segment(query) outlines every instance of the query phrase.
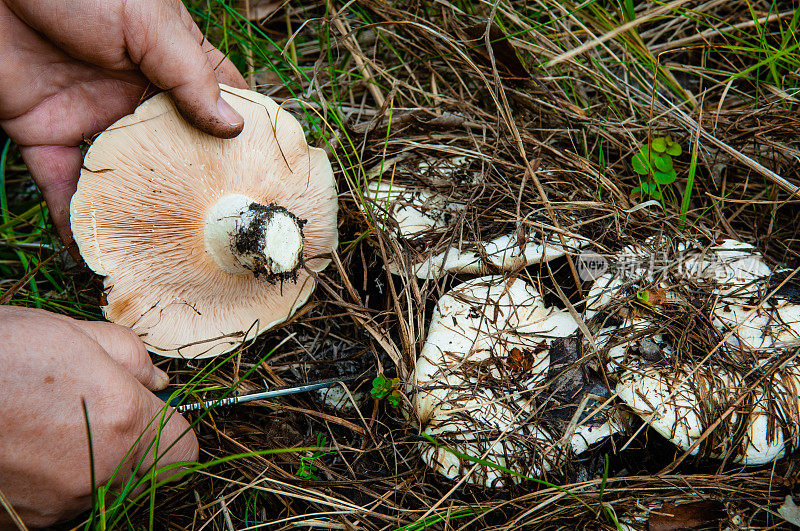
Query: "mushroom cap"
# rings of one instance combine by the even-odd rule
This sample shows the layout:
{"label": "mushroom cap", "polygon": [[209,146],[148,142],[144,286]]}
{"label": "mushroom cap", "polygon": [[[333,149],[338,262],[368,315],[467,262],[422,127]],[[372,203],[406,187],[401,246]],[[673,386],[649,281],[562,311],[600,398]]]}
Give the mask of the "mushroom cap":
{"label": "mushroom cap", "polygon": [[[706,249],[687,243],[679,244],[678,250],[686,255],[675,270],[679,277],[692,282],[706,285],[714,293],[714,304],[710,319],[716,329],[727,337],[726,341],[729,345],[751,351],[760,351],[796,345],[800,338],[800,305],[777,294],[768,301],[761,301],[769,291],[770,268],[752,245],[734,240],[728,239]],[[616,300],[624,299],[626,289],[654,283],[666,291],[667,300],[678,301],[683,297],[671,282],[658,281],[655,272],[643,266],[647,260],[645,250],[633,247],[628,247],[617,255],[617,261],[627,257],[635,266],[624,276],[620,272],[608,271],[596,279],[585,300],[584,318],[589,319]],[[625,327],[644,328],[650,325],[638,317],[625,319]],[[628,343],[612,348],[612,358],[626,347]],[[667,245],[651,237],[647,239],[648,244]]]}
{"label": "mushroom cap", "polygon": [[[428,336],[422,349],[413,374],[416,390],[414,400],[415,414],[424,432],[441,440],[444,445],[464,454],[485,460],[523,475],[538,475],[560,465],[571,450],[579,454],[589,446],[619,429],[619,423],[611,421],[597,425],[579,425],[572,433],[563,435],[539,420],[540,406],[533,399],[549,372],[551,346],[556,339],[569,336],[577,330],[578,324],[567,311],[546,307],[540,294],[523,280],[489,276],[470,280],[454,288],[440,299],[434,312]],[[424,445],[421,457],[434,470],[452,479],[471,469],[473,464],[441,446]],[[497,468],[480,464],[468,478],[469,483],[487,486],[502,486],[506,481],[519,482],[521,477],[507,474]]]}
{"label": "mushroom cap", "polygon": [[417,361],[414,376],[419,387],[416,403],[417,415],[423,425],[443,411],[464,406],[451,406],[450,401],[472,400],[471,395],[464,393],[464,388],[482,372],[491,378],[502,379],[510,369],[505,367],[507,358],[513,349],[519,349],[529,360],[529,369],[520,374],[519,383],[532,387],[546,377],[549,364],[548,346],[556,338],[570,336],[579,326],[568,312],[555,308],[545,308],[542,296],[531,286],[521,279],[505,280],[501,275],[476,278],[461,284],[443,296],[434,311],[427,338]]}
{"label": "mushroom cap", "polygon": [[[267,96],[221,85],[222,97],[244,117],[244,131],[234,139],[216,139],[187,124],[166,94],[159,94],[140,105],[133,114],[123,117],[95,139],[86,155],[77,190],[71,201],[71,228],[84,261],[97,273],[104,276],[108,304],[102,308],[107,319],[132,328],[153,352],[170,357],[203,358],[221,354],[286,320],[309,298],[315,283],[308,271],[321,271],[330,261],[323,257],[337,247],[337,193],[330,163],[324,151],[308,146],[299,122]],[[263,205],[280,205],[307,222],[303,228],[304,262],[295,279],[272,284],[251,274],[229,274],[220,269],[206,250],[203,237],[207,213],[221,197],[231,194],[242,194]]]}
{"label": "mushroom cap", "polygon": [[[748,392],[748,385],[739,374],[715,367],[701,366],[693,369],[684,366],[676,373],[671,369],[650,368],[628,372],[617,385],[618,396],[646,423],[685,452],[694,445],[708,426],[712,425],[722,413],[726,412],[740,395]],[[800,387],[800,369],[793,367],[785,370],[772,381],[755,388],[751,396],[730,413],[726,422],[720,423],[706,441],[707,448],[705,452],[709,457],[720,458],[730,453],[732,461],[748,465],[764,464],[784,456],[787,444],[783,430],[778,426],[771,435],[768,425],[782,417],[789,423],[787,427],[792,437],[796,437],[797,431],[794,418],[798,405],[797,392]],[[701,450],[698,445],[690,453],[696,454]],[[738,433],[742,434],[741,440],[734,439]]]}
{"label": "mushroom cap", "polygon": [[764,261],[762,255],[750,244],[731,239],[727,239],[700,252],[696,250],[681,265],[682,272],[685,276],[697,280],[713,281],[717,288],[717,292],[723,295],[740,296],[750,296],[758,292],[751,287],[752,283],[769,275],[772,271]]}
{"label": "mushroom cap", "polygon": [[450,201],[443,195],[424,188],[409,188],[392,182],[382,181],[374,181],[369,183],[368,188],[369,192],[368,201],[373,203],[375,213],[378,218],[378,223],[384,230],[395,231],[403,238],[410,238],[429,231],[439,230],[447,227],[449,218],[456,216],[466,206],[456,202]]}
{"label": "mushroom cap", "polygon": [[[520,244],[517,234],[505,234],[488,241],[475,241],[458,238],[456,244],[436,254],[408,249],[411,259],[410,269],[395,260],[387,264],[390,273],[403,276],[408,272],[423,280],[440,278],[448,272],[484,275],[498,271],[512,271],[523,267],[556,259],[584,246],[586,241],[578,237],[565,236],[563,244],[558,234],[552,233],[540,238],[531,236]],[[467,206],[429,188],[399,185],[387,179],[369,182],[366,204],[371,204],[378,227],[393,234],[396,238],[414,241],[420,238],[430,238],[432,234],[443,234],[456,229],[455,221],[461,217]],[[363,211],[366,205],[359,203]]]}

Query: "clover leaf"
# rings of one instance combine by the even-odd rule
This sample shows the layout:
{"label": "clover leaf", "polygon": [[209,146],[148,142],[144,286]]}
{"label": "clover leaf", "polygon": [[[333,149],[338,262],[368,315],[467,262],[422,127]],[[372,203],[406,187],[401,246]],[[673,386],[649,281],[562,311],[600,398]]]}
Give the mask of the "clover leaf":
{"label": "clover leaf", "polygon": [[647,179],[640,179],[640,185],[632,191],[633,195],[645,195],[658,200],[663,199],[663,193],[659,186],[669,185],[676,181],[677,176],[672,157],[682,154],[682,148],[678,143],[673,141],[670,135],[662,137],[656,137],[648,144],[643,145],[631,158],[631,163],[634,170],[638,175],[647,177]]}
{"label": "clover leaf", "polygon": [[369,393],[377,400],[381,400],[385,398],[393,408],[398,408],[402,401],[402,397],[399,390],[400,384],[399,378],[394,378],[390,379],[381,372],[372,382],[373,386]]}
{"label": "clover leaf", "polygon": [[667,148],[667,139],[664,137],[657,137],[659,138],[654,138],[651,144],[652,149],[658,153],[662,153],[666,152]]}

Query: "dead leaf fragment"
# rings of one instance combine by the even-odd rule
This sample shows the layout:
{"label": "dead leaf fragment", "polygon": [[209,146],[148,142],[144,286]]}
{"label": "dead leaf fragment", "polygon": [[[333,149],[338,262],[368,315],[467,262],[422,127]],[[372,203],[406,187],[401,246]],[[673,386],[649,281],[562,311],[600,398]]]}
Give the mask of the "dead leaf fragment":
{"label": "dead leaf fragment", "polygon": [[655,514],[648,520],[648,531],[675,531],[695,529],[718,521],[724,515],[722,503],[712,500],[704,500],[699,502],[677,505],[667,503]]}
{"label": "dead leaf fragment", "polygon": [[[489,39],[491,47],[491,52],[494,57],[494,61],[498,68],[506,68],[514,77],[527,78],[530,76],[527,68],[521,60],[516,50],[509,40],[508,36],[497,25],[492,24],[489,29]],[[472,47],[484,58],[490,62],[489,53],[485,45],[485,40],[487,25],[484,23],[465,28],[465,32],[471,40],[468,44]]]}
{"label": "dead leaf fragment", "polygon": [[[249,21],[259,21],[269,16],[279,9],[282,6],[283,2],[276,0],[247,0],[240,0],[239,11],[249,17]],[[249,12],[248,14],[247,7],[249,7]]]}

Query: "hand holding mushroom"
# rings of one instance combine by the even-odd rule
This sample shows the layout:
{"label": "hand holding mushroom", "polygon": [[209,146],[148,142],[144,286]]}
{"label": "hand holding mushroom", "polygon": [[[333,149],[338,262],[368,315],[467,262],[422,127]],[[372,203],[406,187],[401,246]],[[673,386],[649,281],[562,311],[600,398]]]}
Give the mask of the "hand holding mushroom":
{"label": "hand holding mushroom", "polygon": [[[143,459],[142,472],[152,463],[152,452],[147,452],[148,444],[155,438],[164,404],[149,391],[163,388],[167,382],[166,374],[154,367],[141,342],[128,328],[101,322],[84,322],[37,310],[9,307],[0,307],[0,395],[0,426],[4,427],[0,440],[0,489],[28,526],[46,526],[89,509],[91,501],[89,449],[81,400],[85,400],[91,428],[96,481],[98,485],[110,483],[118,489],[130,478],[138,462]],[[160,433],[158,467],[198,458],[198,444],[187,420],[172,412]],[[12,524],[5,510],[0,509],[0,530]],[[113,472],[130,449],[132,453],[118,473]]]}
{"label": "hand holding mushroom", "polygon": [[[62,240],[70,242],[69,201],[75,190],[82,162],[79,144],[134,109],[149,88],[165,89],[187,121],[205,132],[224,138],[234,137],[243,129],[243,118],[220,98],[219,82],[244,88],[244,80],[222,53],[206,41],[179,0],[36,0],[0,0],[0,125],[18,145],[36,183],[42,191]],[[2,307],[0,313],[0,426],[6,427],[0,435],[0,489],[29,525],[46,526],[90,507],[89,452],[81,400],[85,398],[92,430],[97,483],[105,483],[143,432],[145,444],[154,437],[153,428],[146,425],[164,405],[148,391],[165,386],[164,374],[156,372],[140,340],[127,329],[104,323],[84,323],[41,311]],[[159,462],[159,466],[197,457],[197,443],[186,421],[175,414],[161,432],[161,449],[176,443]],[[112,480],[118,486],[132,474],[130,465]],[[130,464],[145,456],[144,445],[136,445]],[[12,525],[4,510],[0,509],[0,530]]]}
{"label": "hand holding mushroom", "polygon": [[185,118],[200,130],[225,138],[236,136],[243,128],[243,119],[220,98],[218,82],[240,87],[246,86],[242,77],[228,59],[204,38],[180,0],[140,0],[133,2],[118,0],[0,0],[0,125],[20,148],[33,177],[42,191],[60,235],[65,242],[69,242],[69,200],[75,190],[82,160],[79,144],[134,109],[148,87],[167,91]]}

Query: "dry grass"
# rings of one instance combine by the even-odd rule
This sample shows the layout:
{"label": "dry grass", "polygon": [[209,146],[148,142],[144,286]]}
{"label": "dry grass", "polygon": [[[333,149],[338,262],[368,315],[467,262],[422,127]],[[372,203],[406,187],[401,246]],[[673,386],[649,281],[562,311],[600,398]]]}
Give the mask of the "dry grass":
{"label": "dry grass", "polygon": [[[310,304],[292,322],[242,350],[206,381],[228,387],[252,369],[241,385],[245,388],[357,373],[408,377],[423,341],[434,302],[460,278],[424,281],[387,274],[384,265],[435,252],[461,239],[481,242],[512,231],[534,241],[553,234],[580,235],[596,252],[609,253],[656,234],[706,244],[724,236],[754,243],[771,264],[795,268],[799,262],[797,188],[800,184],[798,7],[796,2],[673,1],[665,4],[598,1],[501,0],[495,3],[366,0],[358,3],[277,4],[267,17],[248,26],[226,3],[196,3],[196,12],[211,40],[222,43],[259,88],[302,115],[314,141],[330,150],[339,178],[341,246]],[[153,527],[169,529],[421,529],[616,528],[613,515],[647,514],[647,509],[704,498],[719,502],[722,529],[766,529],[781,524],[774,512],[798,478],[794,456],[768,467],[748,468],[685,456],[651,430],[605,442],[556,474],[543,478],[554,486],[531,482],[500,489],[456,485],[426,469],[419,457],[419,428],[386,404],[362,399],[356,412],[347,414],[327,409],[311,395],[210,413],[197,422],[202,460],[253,453],[204,470],[155,494]],[[374,224],[381,211],[363,198],[367,178],[382,172],[397,183],[427,186],[468,207],[447,229],[400,243]],[[1,255],[5,290],[53,251],[19,246],[46,238],[36,199],[25,196],[24,168],[12,157],[6,187],[14,216],[2,225],[9,247]],[[13,303],[40,306],[77,316],[95,316],[98,291],[85,270],[49,264],[15,295]],[[665,187],[663,207],[629,195],[639,182],[630,159],[643,143],[668,133],[685,148],[676,161],[678,181]],[[514,272],[534,282],[551,304],[578,304],[588,286],[577,281],[572,257]],[[720,339],[692,320],[697,316],[678,308],[665,310],[659,325],[686,347],[680,359],[701,359]],[[119,525],[137,529],[148,526],[150,507],[131,505]],[[192,362],[162,362],[177,380],[187,381],[199,367]],[[257,455],[260,450],[318,446],[321,451]],[[262,362],[271,348],[291,334],[289,341]],[[458,172],[446,170],[454,157],[461,157]],[[780,352],[780,361],[791,361],[797,352]],[[311,462],[313,477],[297,471]],[[369,391],[368,379],[351,391]],[[714,359],[726,364],[724,348]]]}

